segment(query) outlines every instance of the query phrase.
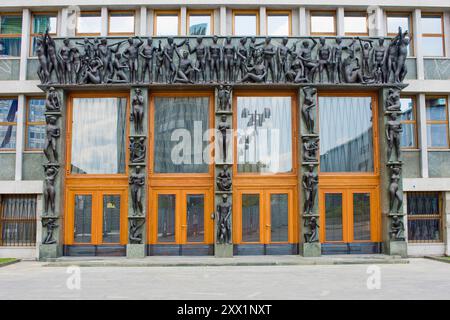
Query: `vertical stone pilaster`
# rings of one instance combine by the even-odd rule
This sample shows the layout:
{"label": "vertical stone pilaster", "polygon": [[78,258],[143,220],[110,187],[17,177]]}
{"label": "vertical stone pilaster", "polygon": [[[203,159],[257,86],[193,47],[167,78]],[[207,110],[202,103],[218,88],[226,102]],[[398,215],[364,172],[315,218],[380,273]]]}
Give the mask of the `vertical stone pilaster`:
{"label": "vertical stone pilaster", "polygon": [[400,125],[399,112],[396,107],[394,95],[399,94],[399,88],[393,87],[382,89],[380,96],[380,111],[378,115],[380,126],[379,142],[380,150],[380,180],[381,196],[380,203],[382,218],[382,231],[385,253],[391,255],[399,255],[403,257],[407,256],[406,234],[405,221],[405,214],[403,208],[402,171],[402,164],[401,157],[397,157],[396,152],[396,143],[393,130]]}
{"label": "vertical stone pilaster", "polygon": [[[65,144],[66,130],[66,125],[65,116],[67,112],[66,107],[66,98],[64,90],[56,88],[55,93],[57,102],[47,103],[45,115],[47,124],[46,127],[46,141],[54,140],[57,159],[54,159],[51,150],[52,146],[50,144],[44,153],[50,154],[50,159],[44,156],[43,173],[44,171],[43,208],[41,217],[42,231],[42,238],[39,247],[39,259],[57,258],[63,254],[63,230],[64,218],[63,214],[64,210],[64,182],[65,170],[70,170],[70,164],[65,165],[66,143]],[[51,198],[53,194],[54,200],[54,205],[55,211],[51,210],[52,206]],[[47,88],[48,93],[50,88]]]}
{"label": "vertical stone pilaster", "polygon": [[300,202],[299,204],[300,224],[299,242],[300,244],[299,253],[306,257],[321,256],[321,245],[319,239],[319,228],[321,227],[319,218],[318,197],[318,167],[319,163],[318,144],[319,140],[318,127],[316,123],[317,105],[317,91],[315,87],[309,86],[307,87],[301,87],[298,94],[299,98],[299,123],[300,121],[299,130],[300,135],[299,144],[299,196]]}
{"label": "vertical stone pilaster", "polygon": [[[232,86],[220,86],[215,91],[215,142],[215,169],[214,178],[215,176],[214,187],[215,193],[214,197],[215,201],[214,225],[214,252],[216,257],[233,257],[232,216],[233,187],[228,185],[226,188],[220,187],[222,179],[226,182],[226,172],[232,177],[233,163],[233,133],[233,126],[232,95]],[[221,216],[220,207],[224,202],[225,196],[230,209],[228,218]],[[223,140],[225,131],[226,147],[226,158],[223,154]],[[222,226],[223,230],[219,230]]]}
{"label": "vertical stone pilaster", "polygon": [[[146,241],[147,237],[146,232],[146,226],[148,211],[147,205],[148,201],[148,164],[149,162],[147,150],[149,144],[148,131],[148,89],[143,87],[132,87],[130,91],[130,112],[129,116],[130,122],[128,144],[129,142],[129,150],[128,169],[129,177],[128,200],[128,242],[126,252],[128,258],[144,258],[146,255]],[[142,120],[139,122],[139,114],[140,108],[143,112]]]}

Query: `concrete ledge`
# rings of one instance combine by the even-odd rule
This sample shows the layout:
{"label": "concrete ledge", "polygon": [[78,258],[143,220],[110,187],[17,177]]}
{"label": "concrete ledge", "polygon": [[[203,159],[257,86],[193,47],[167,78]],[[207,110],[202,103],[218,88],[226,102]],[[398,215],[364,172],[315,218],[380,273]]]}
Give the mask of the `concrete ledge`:
{"label": "concrete ledge", "polygon": [[450,257],[440,256],[442,257],[432,256],[425,256],[424,258],[437,261],[446,263],[450,263]]}
{"label": "concrete ledge", "polygon": [[103,267],[107,266],[114,267],[173,267],[216,266],[281,266],[304,265],[334,265],[357,264],[406,264],[410,261],[399,256],[375,255],[343,255],[315,257],[308,258],[294,255],[290,256],[244,256],[229,258],[201,257],[189,257],[185,256],[181,257],[167,257],[157,256],[147,257],[143,259],[132,259],[124,257],[100,257],[96,258],[62,257],[54,259],[46,259],[45,267],[65,267],[69,266],[92,267]]}

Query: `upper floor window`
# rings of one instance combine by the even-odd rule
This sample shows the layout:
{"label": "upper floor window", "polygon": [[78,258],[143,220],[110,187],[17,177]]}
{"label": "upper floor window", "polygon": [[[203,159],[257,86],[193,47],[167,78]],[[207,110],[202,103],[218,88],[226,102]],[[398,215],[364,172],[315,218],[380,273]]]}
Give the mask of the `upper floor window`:
{"label": "upper floor window", "polygon": [[336,35],[336,16],[335,12],[331,11],[313,11],[310,15],[310,35],[329,35],[331,36]]}
{"label": "upper floor window", "polygon": [[19,57],[21,49],[22,20],[22,15],[18,13],[11,14],[3,13],[5,14],[0,13],[0,57]]}
{"label": "upper floor window", "polygon": [[180,15],[179,11],[155,11],[154,18],[154,35],[159,36],[174,36],[179,35],[180,31]]}
{"label": "upper floor window", "polygon": [[422,42],[423,52],[423,56],[441,57],[445,55],[444,44],[444,35],[443,18],[442,14],[435,14],[423,13],[421,19]]}
{"label": "upper floor window", "polygon": [[387,36],[391,37],[395,37],[398,33],[400,26],[403,32],[408,30],[410,41],[408,48],[408,55],[413,55],[413,47],[412,43],[413,39],[413,30],[411,20],[411,13],[387,13],[387,20],[386,18],[387,26]]}
{"label": "upper floor window", "polygon": [[233,35],[238,36],[254,36],[259,35],[259,11],[235,10],[233,13],[233,22],[232,27]]}
{"label": "upper floor window", "polygon": [[101,34],[101,12],[81,12],[77,18],[76,35],[86,35],[97,36]]}
{"label": "upper floor window", "polygon": [[32,17],[31,34],[32,43],[31,44],[31,56],[35,56],[36,44],[36,38],[48,30],[49,34],[52,36],[56,36],[57,32],[57,15],[56,11],[51,13],[33,13]]}
{"label": "upper floor window", "polygon": [[43,150],[45,141],[45,98],[29,98],[27,102],[26,134],[26,150]]}
{"label": "upper floor window", "polygon": [[402,134],[400,143],[402,148],[411,148],[409,149],[417,148],[416,119],[416,101],[414,97],[401,97],[400,100],[401,109],[400,120],[402,124]]}
{"label": "upper floor window", "polygon": [[344,29],[345,35],[350,35],[368,36],[368,21],[366,12],[344,12]]}
{"label": "upper floor window", "polygon": [[446,97],[426,97],[426,107],[427,129],[427,139],[428,147],[433,148],[449,148],[448,135],[448,118],[447,101]]}
{"label": "upper floor window", "polygon": [[205,36],[214,34],[213,25],[213,11],[188,11],[187,17],[188,33],[190,35]]}
{"label": "upper floor window", "polygon": [[17,122],[18,98],[0,98],[0,150],[15,150],[16,144],[16,129]]}
{"label": "upper floor window", "polygon": [[267,11],[267,36],[291,36],[291,11]]}
{"label": "upper floor window", "polygon": [[109,11],[108,34],[111,35],[135,35],[135,15],[133,11]]}

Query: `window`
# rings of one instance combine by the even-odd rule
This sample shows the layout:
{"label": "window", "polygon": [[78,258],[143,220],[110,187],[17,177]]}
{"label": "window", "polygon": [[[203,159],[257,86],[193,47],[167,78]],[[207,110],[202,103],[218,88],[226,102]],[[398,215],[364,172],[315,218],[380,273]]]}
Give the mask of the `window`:
{"label": "window", "polygon": [[85,35],[96,36],[100,35],[101,31],[101,12],[81,12],[77,18],[76,33],[77,36],[81,36]]}
{"label": "window", "polygon": [[22,14],[0,14],[0,57],[20,57],[21,45],[22,23]]}
{"label": "window", "polygon": [[46,32],[47,27],[48,28],[49,34],[56,37],[57,31],[57,13],[33,13],[32,17],[31,34],[31,41],[32,41],[30,50],[31,56],[35,56],[36,44],[36,38],[40,35]]}
{"label": "window", "polygon": [[325,11],[318,11],[314,12],[311,12],[310,25],[310,31],[311,35],[329,35],[331,36],[336,35],[336,15],[334,11],[329,12]]}
{"label": "window", "polygon": [[232,27],[233,31],[233,35],[238,36],[254,36],[259,35],[259,11],[247,11],[239,10],[237,11],[233,11],[233,22]]}
{"label": "window", "polygon": [[121,174],[125,173],[125,151],[127,140],[126,128],[127,118],[126,114],[127,104],[127,98],[111,97],[105,98],[73,98],[72,103],[72,130],[71,135],[72,139],[71,152],[71,174]]}
{"label": "window", "polygon": [[17,116],[18,102],[17,98],[0,98],[0,150],[15,150],[16,144],[16,126]]}
{"label": "window", "polygon": [[238,96],[237,101],[237,167],[239,173],[285,173],[292,172],[293,168],[292,153],[292,119],[291,115],[292,109],[292,98],[288,96],[271,96],[265,97],[259,96]]}
{"label": "window", "polygon": [[34,246],[36,243],[36,195],[1,195],[0,210],[0,228],[1,232],[0,237],[0,246]]}
{"label": "window", "polygon": [[408,242],[442,242],[442,195],[438,192],[407,192],[407,198]]}
{"label": "window", "polygon": [[426,107],[427,129],[427,140],[428,147],[433,148],[448,148],[448,122],[447,105],[447,101],[445,97],[426,97]]}
{"label": "window", "polygon": [[444,44],[444,37],[443,18],[442,14],[432,14],[424,13],[421,18],[422,38],[423,55],[426,56],[437,57],[441,57],[445,55]]}
{"label": "window", "polygon": [[344,29],[345,35],[352,35],[367,36],[368,34],[368,28],[367,13],[365,12],[345,12],[344,17]]}
{"label": "window", "polygon": [[417,148],[416,110],[416,102],[415,97],[401,97],[400,100],[401,109],[400,120],[402,124],[402,134],[400,143],[402,148],[411,148],[409,149]]}
{"label": "window", "polygon": [[188,11],[187,18],[188,34],[194,36],[194,35],[201,36],[205,36],[214,34],[213,25],[213,11]]}
{"label": "window", "polygon": [[154,36],[174,36],[179,35],[180,31],[180,16],[178,11],[155,11],[154,18]]}
{"label": "window", "polygon": [[205,151],[210,139],[204,135],[210,127],[210,97],[171,97],[155,96],[154,101],[154,153],[153,157],[155,173],[209,173],[209,154]]}
{"label": "window", "polygon": [[320,172],[374,172],[373,120],[372,101],[372,97],[330,96],[319,96],[319,111],[320,137],[319,143],[320,157]]}
{"label": "window", "polygon": [[135,16],[134,12],[130,11],[109,11],[108,35],[135,35]]}
{"label": "window", "polygon": [[267,36],[291,36],[291,11],[267,11]]}
{"label": "window", "polygon": [[29,98],[27,101],[27,107],[26,130],[26,150],[41,150],[44,148],[45,138],[45,99],[43,98]]}
{"label": "window", "polygon": [[412,43],[413,39],[413,30],[411,20],[411,13],[387,13],[387,36],[391,37],[395,37],[398,33],[399,28],[400,26],[403,32],[408,30],[410,41],[408,48],[408,55],[413,55],[413,47]]}

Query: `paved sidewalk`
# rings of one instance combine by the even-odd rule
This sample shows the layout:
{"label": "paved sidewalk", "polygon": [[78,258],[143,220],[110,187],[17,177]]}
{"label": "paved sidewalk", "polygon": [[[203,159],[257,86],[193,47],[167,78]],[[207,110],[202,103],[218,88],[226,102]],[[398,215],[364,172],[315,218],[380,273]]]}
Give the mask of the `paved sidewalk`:
{"label": "paved sidewalk", "polygon": [[197,256],[152,256],[141,259],[129,259],[125,257],[62,257],[48,261],[44,266],[57,267],[64,267],[73,265],[85,267],[113,266],[116,267],[165,267],[170,266],[177,267],[200,266],[283,266],[306,265],[331,265],[354,264],[405,264],[410,261],[399,256],[377,255],[335,255],[307,258],[296,255],[285,255],[279,256],[273,255],[271,256],[238,256],[231,258],[217,258],[210,256],[201,257]]}

